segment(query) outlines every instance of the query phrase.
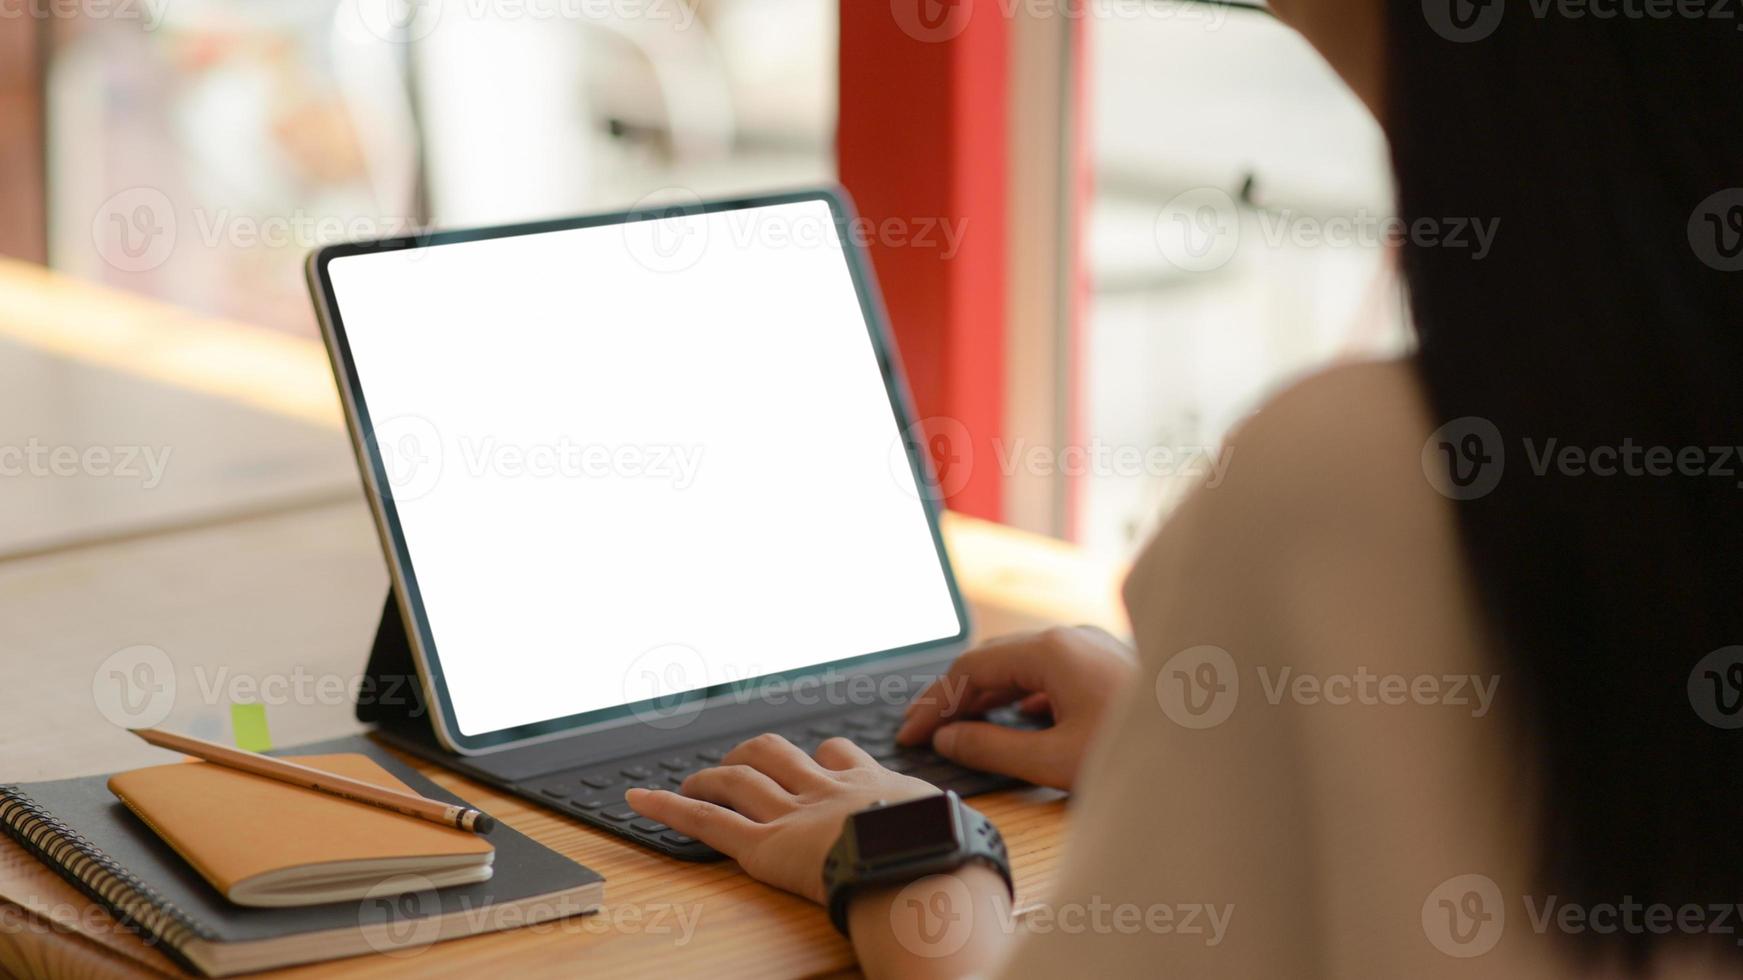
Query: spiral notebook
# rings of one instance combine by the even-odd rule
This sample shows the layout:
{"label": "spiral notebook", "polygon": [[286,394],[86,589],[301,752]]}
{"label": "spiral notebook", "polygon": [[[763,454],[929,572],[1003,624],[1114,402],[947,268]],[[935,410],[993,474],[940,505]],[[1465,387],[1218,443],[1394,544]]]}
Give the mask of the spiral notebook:
{"label": "spiral notebook", "polygon": [[[251,908],[233,904],[110,792],[106,775],[0,788],[0,828],[35,856],[187,969],[216,977],[376,952],[396,952],[443,940],[520,925],[530,925],[595,910],[603,897],[603,879],[595,872],[502,825],[488,838],[495,847],[494,874],[488,881],[445,888],[422,888],[384,900],[367,899],[296,908]],[[365,737],[359,736],[296,749],[298,755],[357,753],[366,755],[420,794],[460,802]]]}

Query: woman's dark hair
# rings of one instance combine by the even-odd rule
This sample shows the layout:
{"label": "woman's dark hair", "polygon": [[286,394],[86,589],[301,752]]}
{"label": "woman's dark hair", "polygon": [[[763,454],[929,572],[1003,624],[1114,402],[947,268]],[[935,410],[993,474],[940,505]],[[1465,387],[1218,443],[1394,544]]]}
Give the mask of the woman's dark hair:
{"label": "woman's dark hair", "polygon": [[[1537,798],[1538,886],[1569,905],[1702,905],[1743,902],[1743,727],[1743,646],[1743,606],[1743,458],[1743,403],[1743,9],[1717,0],[1528,0],[1390,0],[1385,119],[1392,143],[1401,217],[1408,221],[1499,220],[1492,250],[1408,244],[1402,259],[1420,346],[1418,365],[1438,425],[1447,421],[1452,465],[1498,467],[1492,490],[1467,470],[1457,508],[1467,561],[1498,642],[1502,693],[1521,723],[1520,766]],[[1639,969],[1684,934],[1675,922],[1646,927],[1573,936],[1583,949]],[[1703,936],[1742,956],[1743,922]]]}

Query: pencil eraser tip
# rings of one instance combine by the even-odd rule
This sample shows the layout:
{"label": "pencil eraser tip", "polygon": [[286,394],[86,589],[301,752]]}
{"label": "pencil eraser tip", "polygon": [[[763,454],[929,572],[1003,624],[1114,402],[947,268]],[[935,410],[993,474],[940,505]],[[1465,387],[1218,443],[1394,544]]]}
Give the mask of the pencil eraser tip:
{"label": "pencil eraser tip", "polygon": [[473,827],[476,832],[482,835],[488,835],[496,829],[497,823],[494,818],[487,814],[480,813],[474,821]]}

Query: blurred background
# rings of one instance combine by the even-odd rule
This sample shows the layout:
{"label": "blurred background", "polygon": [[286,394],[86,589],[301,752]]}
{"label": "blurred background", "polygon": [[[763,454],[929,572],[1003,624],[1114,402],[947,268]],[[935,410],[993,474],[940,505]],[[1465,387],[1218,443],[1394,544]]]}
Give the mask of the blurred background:
{"label": "blurred background", "polygon": [[[20,0],[0,10],[0,253],[212,315],[306,338],[317,335],[300,270],[309,249],[331,241],[623,208],[660,196],[726,194],[843,181],[872,222],[897,219],[905,230],[871,245],[921,407],[935,429],[967,431],[968,446],[937,448],[944,470],[972,455],[972,476],[949,488],[952,506],[1124,557],[1216,454],[1221,437],[1279,383],[1334,358],[1397,350],[1404,344],[1402,297],[1383,232],[1392,207],[1383,134],[1309,47],[1260,8],[1173,0],[253,0]],[[967,230],[959,249],[918,248],[913,241],[925,225]]]}

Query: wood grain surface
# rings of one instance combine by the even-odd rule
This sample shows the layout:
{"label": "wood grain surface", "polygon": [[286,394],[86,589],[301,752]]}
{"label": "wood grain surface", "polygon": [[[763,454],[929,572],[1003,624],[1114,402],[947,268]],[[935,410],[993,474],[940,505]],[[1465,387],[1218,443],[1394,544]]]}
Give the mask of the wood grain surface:
{"label": "wood grain surface", "polygon": [[[144,299],[90,286],[0,259],[0,375],[0,446],[35,436],[55,444],[144,443],[177,448],[185,463],[155,487],[83,477],[0,489],[0,668],[0,781],[24,781],[114,771],[167,759],[102,720],[92,683],[105,657],[143,643],[165,651],[181,683],[167,727],[220,738],[233,678],[356,676],[361,670],[387,581],[374,531],[357,486],[323,353],[309,341],[194,316]],[[816,907],[751,881],[730,863],[699,865],[674,861],[419,762],[428,775],[519,830],[606,875],[606,903],[599,915],[283,972],[285,976],[712,976],[834,976],[854,973],[851,951]],[[1063,543],[952,515],[945,522],[946,541],[981,636],[1055,623],[1093,623],[1125,631],[1116,591],[1120,571]],[[7,840],[0,840],[0,973],[24,978],[180,975],[173,964]],[[1010,842],[1021,904],[1043,892],[1057,870],[1066,803],[1054,792],[1031,790],[976,799]],[[357,731],[347,699],[319,698],[267,706],[275,742],[288,745]]]}

